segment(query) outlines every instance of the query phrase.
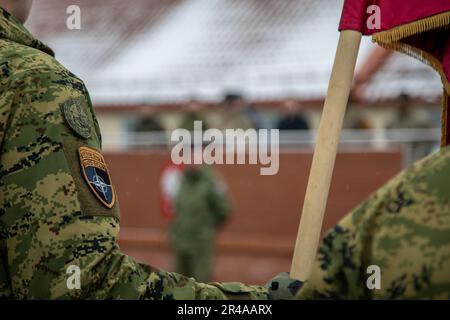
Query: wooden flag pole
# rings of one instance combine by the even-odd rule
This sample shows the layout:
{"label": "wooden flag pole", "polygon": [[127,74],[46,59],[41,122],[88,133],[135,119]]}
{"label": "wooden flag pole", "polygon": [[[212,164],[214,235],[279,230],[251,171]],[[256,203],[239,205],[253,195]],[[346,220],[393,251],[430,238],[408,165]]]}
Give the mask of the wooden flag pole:
{"label": "wooden flag pole", "polygon": [[304,202],[290,273],[291,278],[303,281],[308,279],[314,263],[320,239],[320,234],[330,186],[343,121],[353,80],[353,76],[362,35],[359,31],[345,30],[341,32],[335,58],[321,120]]}

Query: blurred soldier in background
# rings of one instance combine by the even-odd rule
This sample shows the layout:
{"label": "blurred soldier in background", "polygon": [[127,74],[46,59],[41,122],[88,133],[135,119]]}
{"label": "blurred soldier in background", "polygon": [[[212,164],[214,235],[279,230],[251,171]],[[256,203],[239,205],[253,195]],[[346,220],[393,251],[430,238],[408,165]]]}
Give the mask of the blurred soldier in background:
{"label": "blurred soldier in background", "polygon": [[282,107],[284,113],[283,114],[278,123],[277,128],[281,130],[307,130],[311,129],[305,116],[301,111],[301,106],[296,100],[292,99],[287,99],[289,100],[284,101]]}
{"label": "blurred soldier in background", "polygon": [[133,131],[138,132],[148,132],[163,131],[165,130],[158,116],[158,110],[155,110],[151,107],[146,106],[142,106],[140,110],[139,118],[137,120]]}
{"label": "blurred soldier in background", "polygon": [[397,114],[394,120],[389,124],[387,126],[388,129],[411,129],[420,128],[424,129],[429,128],[433,128],[433,124],[429,118],[426,114],[421,114],[414,112],[413,107],[411,104],[411,98],[406,94],[401,94],[398,98]]}
{"label": "blurred soldier in background", "polygon": [[158,114],[159,112],[153,108],[148,106],[142,106],[139,113],[138,117],[132,129],[134,135],[132,139],[135,144],[134,146],[141,149],[143,145],[160,145],[161,141],[165,141],[165,130],[161,122],[160,118]]}
{"label": "blurred soldier in background", "polygon": [[212,262],[216,229],[223,224],[230,211],[230,207],[226,192],[226,189],[222,181],[218,181],[211,167],[204,165],[189,165],[184,170],[181,185],[175,200],[175,212],[176,216],[171,229],[171,235],[172,245],[176,255],[176,272],[193,277],[199,281],[204,282],[211,281]]}
{"label": "blurred soldier in background", "polygon": [[209,126],[208,122],[202,111],[202,105],[195,100],[190,100],[187,104],[183,105],[183,109],[182,110],[183,114],[179,128],[185,129],[189,131],[194,131],[194,121],[201,121],[203,130],[208,130]]}
{"label": "blurred soldier in background", "polygon": [[[424,112],[421,112],[413,109],[411,98],[406,94],[401,94],[398,98],[397,114],[393,121],[387,125],[387,129],[403,129],[407,130],[422,129],[432,129],[435,127],[428,114]],[[410,146],[409,153],[407,157],[408,163],[411,163],[428,155],[434,150],[438,149],[438,145],[433,141],[421,141],[420,137],[413,137]],[[420,141],[413,141],[418,140]]]}
{"label": "blurred soldier in background", "polygon": [[[120,212],[115,190],[104,158],[101,153],[101,135],[88,92],[83,82],[59,63],[50,48],[32,36],[23,26],[31,7],[31,0],[0,0],[0,142],[0,298],[19,299],[54,299],[58,298],[105,299],[245,299],[293,298],[299,283],[284,277],[277,287],[249,286],[238,283],[218,283],[204,284],[179,274],[166,272],[137,262],[132,258],[121,253],[116,241],[119,228]],[[68,285],[69,270],[79,269],[80,287]],[[294,285],[293,289],[286,292],[281,289]]]}
{"label": "blurred soldier in background", "polygon": [[237,93],[227,93],[222,103],[222,107],[224,111],[224,117],[220,125],[220,129],[224,130],[229,129],[241,129],[245,130],[249,129],[254,128],[254,124],[252,120],[248,116],[246,113],[247,104],[243,96]]}

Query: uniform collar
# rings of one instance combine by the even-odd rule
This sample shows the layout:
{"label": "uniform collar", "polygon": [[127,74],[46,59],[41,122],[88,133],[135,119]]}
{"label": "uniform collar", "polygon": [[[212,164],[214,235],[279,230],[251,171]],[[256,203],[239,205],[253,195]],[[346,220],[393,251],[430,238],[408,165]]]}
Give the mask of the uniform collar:
{"label": "uniform collar", "polygon": [[46,45],[40,41],[34,38],[31,34],[23,25],[23,24],[7,11],[0,7],[0,39],[4,39],[27,46],[35,48],[48,54],[54,56],[53,50]]}

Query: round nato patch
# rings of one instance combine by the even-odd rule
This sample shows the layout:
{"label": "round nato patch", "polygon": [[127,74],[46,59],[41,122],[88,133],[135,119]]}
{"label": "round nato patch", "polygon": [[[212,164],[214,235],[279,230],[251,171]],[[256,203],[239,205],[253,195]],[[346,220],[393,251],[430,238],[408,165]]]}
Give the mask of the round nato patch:
{"label": "round nato patch", "polygon": [[115,192],[106,163],[102,155],[97,151],[88,147],[80,147],[78,151],[81,165],[84,178],[92,192],[102,204],[109,208],[113,208],[115,201]]}
{"label": "round nato patch", "polygon": [[83,108],[82,103],[79,99],[70,99],[63,103],[62,106],[64,117],[67,123],[77,134],[86,139],[90,138],[92,133],[92,128],[91,123]]}

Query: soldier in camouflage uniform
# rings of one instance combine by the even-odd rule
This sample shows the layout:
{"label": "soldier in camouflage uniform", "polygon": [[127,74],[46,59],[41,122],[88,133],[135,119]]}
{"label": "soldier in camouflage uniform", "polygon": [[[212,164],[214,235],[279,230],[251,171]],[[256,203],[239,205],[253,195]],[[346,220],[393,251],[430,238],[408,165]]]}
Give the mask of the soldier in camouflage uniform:
{"label": "soldier in camouflage uniform", "polygon": [[[0,247],[0,298],[81,298],[166,299],[289,298],[300,286],[284,274],[277,277],[265,287],[228,283],[203,284],[178,274],[165,272],[139,263],[121,253],[116,243],[119,218],[119,209],[106,165],[100,153],[101,136],[84,84],[55,60],[51,50],[28,33],[19,21],[0,8]],[[296,298],[450,298],[450,149],[446,148],[404,171],[341,221],[323,240],[311,278],[299,290]],[[71,265],[77,265],[82,269],[81,290],[68,290],[66,270]],[[381,290],[369,290],[366,285],[367,269],[371,264],[381,267]],[[0,4],[13,6],[23,0],[0,0]]]}
{"label": "soldier in camouflage uniform", "polygon": [[[310,278],[302,287],[298,293],[297,298],[302,299],[441,299],[450,299],[450,146],[416,163],[393,179],[340,221],[325,237],[319,250],[318,258]],[[370,265],[377,265],[381,271],[381,289],[370,290],[366,284],[369,276],[367,270]]]}
{"label": "soldier in camouflage uniform", "polygon": [[[174,273],[170,273],[139,263],[120,252],[116,240],[119,228],[119,206],[106,164],[101,153],[101,135],[88,93],[82,81],[57,62],[51,49],[31,36],[18,19],[10,13],[29,5],[30,0],[0,0],[0,17],[0,149],[0,297],[16,299],[32,298],[51,299],[59,298],[110,299],[255,299],[282,298],[277,292],[262,286],[248,286],[238,283],[198,283],[193,279]],[[67,285],[67,270],[73,264],[81,269],[81,289],[69,289]]]}
{"label": "soldier in camouflage uniform", "polygon": [[184,169],[181,185],[175,200],[175,209],[176,217],[171,230],[171,235],[172,245],[175,251],[176,257],[176,272],[193,277],[202,282],[210,282],[215,234],[216,229],[224,222],[230,211],[230,207],[225,188],[221,182],[217,181],[212,168],[208,166],[191,165]]}

